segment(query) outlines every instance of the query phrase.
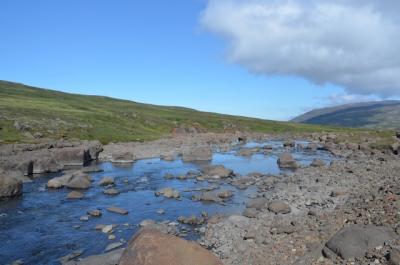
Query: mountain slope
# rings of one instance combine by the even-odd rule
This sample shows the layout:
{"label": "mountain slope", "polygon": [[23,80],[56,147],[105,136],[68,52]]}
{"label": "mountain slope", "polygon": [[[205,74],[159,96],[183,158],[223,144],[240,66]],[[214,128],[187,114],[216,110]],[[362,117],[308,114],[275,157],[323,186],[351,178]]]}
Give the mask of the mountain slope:
{"label": "mountain slope", "polygon": [[0,81],[0,143],[27,141],[34,141],[34,138],[46,137],[53,138],[60,138],[97,139],[105,143],[116,141],[152,140],[171,133],[176,128],[199,131],[227,132],[242,131],[277,132],[329,131],[330,128],[241,117],[203,112],[185,108],[160,106],[145,104],[105,97],[70,94],[52,90],[42,89],[11,82]]}
{"label": "mountain slope", "polygon": [[400,129],[400,101],[390,100],[392,101],[380,101],[359,103],[342,105],[334,107],[319,109],[308,112],[292,120],[292,122],[311,124],[328,125],[348,127],[367,128]]}

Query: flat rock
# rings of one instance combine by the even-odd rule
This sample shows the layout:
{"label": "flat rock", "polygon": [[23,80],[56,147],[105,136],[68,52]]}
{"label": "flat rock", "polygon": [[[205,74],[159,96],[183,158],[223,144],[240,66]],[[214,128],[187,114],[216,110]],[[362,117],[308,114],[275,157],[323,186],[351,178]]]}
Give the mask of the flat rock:
{"label": "flat rock", "polygon": [[103,190],[103,193],[107,195],[114,196],[120,194],[120,191],[114,188],[110,188]]}
{"label": "flat rock", "polygon": [[90,256],[78,262],[70,264],[73,265],[118,265],[120,259],[124,250],[125,249],[116,249],[118,250],[111,251],[107,253],[99,255]]}
{"label": "flat rock", "polygon": [[122,208],[116,207],[110,207],[106,209],[108,210],[107,211],[114,213],[120,214],[122,215],[126,215],[130,212]]}
{"label": "flat rock", "polygon": [[156,196],[160,196],[161,195],[167,198],[179,198],[180,196],[180,192],[172,188],[164,188],[156,192],[155,193]]}
{"label": "flat rock", "polygon": [[245,216],[249,218],[255,218],[258,214],[258,210],[254,208],[246,208],[243,212],[243,216]]}
{"label": "flat rock", "polygon": [[290,206],[286,203],[282,201],[276,200],[277,201],[273,201],[268,204],[268,209],[273,212],[277,214],[286,214],[291,212],[291,210]]}
{"label": "flat rock", "polygon": [[72,191],[67,195],[67,199],[82,199],[84,198],[84,194],[78,191]]}
{"label": "flat rock", "polygon": [[353,226],[346,227],[337,232],[327,243],[326,246],[336,254],[344,259],[348,259],[360,257],[363,257],[368,250],[369,249],[381,246],[387,241],[394,239],[397,237],[391,228],[386,227],[382,227],[371,225],[351,225]]}
{"label": "flat rock", "polygon": [[142,229],[133,237],[123,254],[118,265],[160,265],[164,264],[179,265],[222,265],[221,261],[209,251],[205,249],[193,242],[187,241],[171,235],[167,235],[153,229]]}
{"label": "flat rock", "polygon": [[103,214],[102,213],[100,210],[96,209],[94,210],[90,210],[87,212],[90,216],[95,217],[99,217]]}
{"label": "flat rock", "polygon": [[112,243],[107,246],[105,250],[106,252],[114,250],[121,247],[122,245],[123,247],[123,244],[119,242],[114,242],[116,243]]}
{"label": "flat rock", "polygon": [[260,197],[260,198],[253,199],[249,201],[246,205],[247,208],[254,208],[258,210],[261,210],[267,207],[268,200],[265,198]]}
{"label": "flat rock", "polygon": [[314,159],[310,165],[310,166],[315,167],[322,167],[326,165],[326,164],[323,160],[319,159]]}
{"label": "flat rock", "polygon": [[201,192],[200,194],[196,194],[191,198],[195,201],[213,202],[222,202],[222,200],[216,193],[212,192]]}

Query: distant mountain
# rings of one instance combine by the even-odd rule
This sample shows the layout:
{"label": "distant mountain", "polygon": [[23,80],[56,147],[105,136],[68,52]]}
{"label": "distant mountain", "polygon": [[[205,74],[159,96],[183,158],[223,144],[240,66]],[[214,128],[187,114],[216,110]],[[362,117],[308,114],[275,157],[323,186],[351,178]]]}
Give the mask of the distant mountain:
{"label": "distant mountain", "polygon": [[348,127],[365,128],[400,129],[400,101],[394,100],[389,100],[387,101],[378,101],[368,102],[349,104],[332,107],[313,110],[297,117],[291,120],[293,122],[310,124],[327,125]]}

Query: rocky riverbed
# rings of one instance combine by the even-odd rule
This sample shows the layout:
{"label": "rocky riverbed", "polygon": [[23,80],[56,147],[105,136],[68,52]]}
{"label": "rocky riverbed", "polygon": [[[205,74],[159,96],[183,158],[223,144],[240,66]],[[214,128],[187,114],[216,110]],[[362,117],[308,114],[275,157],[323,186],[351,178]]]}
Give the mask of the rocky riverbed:
{"label": "rocky riverbed", "polygon": [[[347,142],[335,135],[272,136],[257,134],[198,134],[158,140],[153,142],[112,144],[103,146],[97,142],[57,142],[38,145],[1,146],[0,189],[2,196],[8,198],[0,203],[0,239],[7,244],[0,251],[0,263],[31,264],[117,264],[127,241],[140,227],[148,228],[195,241],[215,254],[223,264],[398,264],[399,249],[400,173],[399,158],[393,150],[375,150],[364,144]],[[138,247],[146,240],[130,243],[127,250]],[[160,240],[160,235],[149,233]]]}

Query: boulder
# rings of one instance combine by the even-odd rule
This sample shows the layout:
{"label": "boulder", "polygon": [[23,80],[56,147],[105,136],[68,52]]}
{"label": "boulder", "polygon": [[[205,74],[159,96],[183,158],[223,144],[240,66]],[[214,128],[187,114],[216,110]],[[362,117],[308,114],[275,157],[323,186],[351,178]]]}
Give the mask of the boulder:
{"label": "boulder", "polygon": [[221,190],[223,191],[219,191],[217,195],[219,198],[223,199],[227,199],[232,197],[233,196],[233,192],[230,190]]}
{"label": "boulder", "polygon": [[317,143],[312,142],[308,144],[306,148],[306,149],[314,151],[316,151],[318,148],[319,147]]}
{"label": "boulder", "polygon": [[256,217],[258,213],[257,209],[253,208],[246,208],[243,212],[243,216],[250,218],[254,218]]}
{"label": "boulder", "polygon": [[82,172],[75,172],[70,179],[66,185],[66,187],[70,188],[71,189],[89,189],[91,186],[91,180],[90,176]]}
{"label": "boulder", "polygon": [[222,265],[222,262],[210,252],[193,242],[187,241],[171,235],[167,235],[153,229],[142,229],[133,237],[123,254],[118,265],[159,265],[163,264],[184,265]]}
{"label": "boulder", "polygon": [[212,151],[210,146],[200,146],[202,147],[197,147],[188,149],[183,151],[182,158],[182,159],[184,162],[203,161],[210,161],[212,158]]}
{"label": "boulder", "polygon": [[319,159],[314,159],[310,165],[310,166],[315,167],[322,167],[326,165],[326,164],[323,160]]}
{"label": "boulder", "polygon": [[195,201],[214,202],[222,202],[222,200],[216,193],[212,192],[202,192],[202,193],[194,195],[192,198]]}
{"label": "boulder", "polygon": [[117,152],[112,153],[111,160],[111,162],[116,163],[133,163],[135,159],[134,158],[133,153],[129,152],[125,152],[119,151],[120,152],[115,151]]}
{"label": "boulder", "polygon": [[58,177],[57,177],[51,179],[47,182],[47,186],[48,188],[57,189],[61,188],[67,185],[67,184],[72,177],[72,175],[70,174],[65,174],[65,175]]}
{"label": "boulder", "polygon": [[295,145],[295,141],[291,140],[287,140],[289,141],[285,141],[283,144],[283,146],[287,148],[291,148],[295,147],[296,143]]}
{"label": "boulder", "polygon": [[207,176],[217,176],[221,178],[226,178],[232,175],[233,173],[234,172],[230,169],[225,168],[223,165],[219,165],[215,166],[210,166],[203,168],[202,173]]}
{"label": "boulder", "polygon": [[166,155],[161,155],[160,158],[161,160],[168,161],[174,161],[176,157],[174,156],[176,155],[168,154],[164,154]]}
{"label": "boulder", "polygon": [[100,180],[99,185],[103,186],[114,185],[115,183],[115,181],[113,177],[104,177]]}
{"label": "boulder", "polygon": [[259,210],[261,210],[267,207],[268,200],[265,198],[259,197],[261,198],[256,198],[249,201],[246,205],[247,208],[253,208]]}
{"label": "boulder", "polygon": [[50,173],[54,173],[62,171],[64,167],[64,165],[55,160],[53,157],[48,156],[44,156],[33,160],[33,169],[32,173],[35,174]]}
{"label": "boulder", "polygon": [[6,176],[0,176],[0,198],[15,197],[21,195],[23,191],[23,184],[21,180],[18,180],[12,177]]}
{"label": "boulder", "polygon": [[344,259],[348,259],[360,257],[363,257],[369,249],[375,248],[384,244],[384,242],[391,240],[396,238],[397,236],[391,228],[379,226],[369,225],[351,225],[340,230],[327,242],[326,246],[337,255]]}
{"label": "boulder", "polygon": [[260,148],[256,147],[258,148],[245,148],[241,149],[238,151],[238,155],[241,156],[248,157],[253,155],[260,151]]}
{"label": "boulder", "polygon": [[280,168],[285,168],[294,169],[298,167],[297,163],[294,159],[292,155],[289,153],[282,153],[279,157],[277,162]]}
{"label": "boulder", "polygon": [[277,214],[286,214],[291,212],[291,210],[290,206],[286,203],[282,201],[276,200],[277,201],[273,201],[268,204],[268,209],[273,212]]}
{"label": "boulder", "polygon": [[51,151],[51,155],[54,159],[60,163],[65,166],[82,166],[86,163],[90,161],[90,159],[85,158],[85,151],[84,147],[80,146],[76,147],[70,147],[56,148]]}
{"label": "boulder", "polygon": [[180,196],[180,192],[172,188],[164,188],[156,192],[155,193],[156,196],[160,196],[161,195],[167,198],[179,198]]}

